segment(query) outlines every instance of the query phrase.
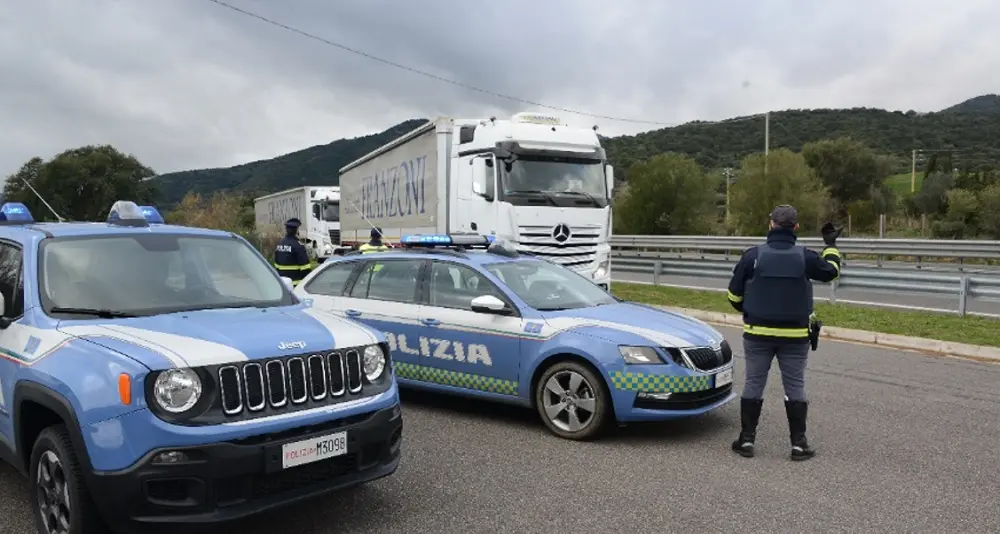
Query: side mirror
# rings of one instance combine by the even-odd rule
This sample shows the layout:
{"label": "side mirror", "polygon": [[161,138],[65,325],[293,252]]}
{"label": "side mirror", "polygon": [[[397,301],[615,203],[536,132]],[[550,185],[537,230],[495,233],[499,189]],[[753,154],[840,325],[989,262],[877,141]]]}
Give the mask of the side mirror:
{"label": "side mirror", "polygon": [[490,186],[493,179],[494,172],[487,164],[487,158],[481,156],[473,158],[470,162],[472,168],[472,190],[474,194],[484,197],[487,201],[492,201],[493,197]]}
{"label": "side mirror", "polygon": [[609,200],[610,200],[614,186],[614,168],[610,165],[606,165],[606,184],[607,196]]}
{"label": "side mirror", "polygon": [[282,281],[290,291],[294,290],[295,287],[292,279],[288,277],[282,276],[281,279]]}
{"label": "side mirror", "polygon": [[6,309],[6,305],[4,297],[1,293],[0,296],[0,329],[5,329],[9,327],[13,322],[7,317],[3,315]]}
{"label": "side mirror", "polygon": [[471,306],[472,310],[479,313],[502,314],[507,314],[508,309],[503,301],[492,295],[485,295],[474,298],[471,302]]}

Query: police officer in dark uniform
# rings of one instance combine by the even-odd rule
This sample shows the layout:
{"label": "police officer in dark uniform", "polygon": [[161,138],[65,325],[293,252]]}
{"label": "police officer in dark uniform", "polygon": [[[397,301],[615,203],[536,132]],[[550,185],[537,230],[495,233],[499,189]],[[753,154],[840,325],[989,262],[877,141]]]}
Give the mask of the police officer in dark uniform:
{"label": "police officer in dark uniform", "polygon": [[311,270],[310,260],[306,248],[297,238],[297,233],[301,223],[298,218],[292,218],[285,222],[286,236],[278,242],[274,255],[274,265],[280,275],[292,279],[293,285],[297,285],[300,281],[308,275]]}
{"label": "police officer in dark uniform", "polygon": [[380,228],[372,228],[370,235],[370,241],[360,246],[359,249],[362,254],[386,251],[390,249],[382,243],[382,232]]}
{"label": "police officer in dark uniform", "polygon": [[756,431],[763,404],[763,395],[772,361],[776,358],[781,372],[792,450],[791,460],[805,460],[815,456],[806,439],[807,402],[804,385],[804,377],[810,344],[810,322],[813,315],[813,294],[811,280],[829,282],[839,278],[841,259],[835,243],[841,231],[828,221],[821,230],[826,246],[821,253],[796,245],[797,211],[790,205],[779,205],[772,211],[766,243],[746,250],[735,267],[728,288],[728,299],[732,306],[743,313],[744,325],[745,382],[741,400],[741,431],[731,448],[744,457],[753,457]]}

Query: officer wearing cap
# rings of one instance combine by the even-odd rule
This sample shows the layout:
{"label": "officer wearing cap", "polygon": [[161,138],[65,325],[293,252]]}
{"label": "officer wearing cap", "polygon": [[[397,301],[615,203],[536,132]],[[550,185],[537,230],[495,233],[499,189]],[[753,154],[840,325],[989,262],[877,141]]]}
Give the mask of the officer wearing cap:
{"label": "officer wearing cap", "polygon": [[298,227],[302,224],[298,218],[292,218],[285,222],[286,235],[277,244],[274,255],[274,265],[280,275],[291,279],[295,286],[310,273],[311,265],[306,248],[297,238]]}
{"label": "officer wearing cap", "polygon": [[359,249],[362,254],[378,252],[382,252],[388,250],[387,246],[382,243],[382,232],[380,228],[372,228],[370,235],[370,241],[360,246]]}
{"label": "officer wearing cap", "polygon": [[745,382],[740,404],[741,430],[731,449],[745,457],[753,457],[756,431],[763,404],[763,396],[772,360],[777,359],[785,395],[785,408],[792,448],[791,460],[805,460],[815,456],[806,439],[807,401],[804,386],[804,377],[810,344],[809,333],[810,321],[813,314],[813,294],[811,280],[829,282],[839,278],[841,256],[836,247],[836,239],[842,230],[828,221],[821,230],[826,247],[819,253],[796,244],[797,212],[791,205],[779,205],[772,211],[766,243],[746,250],[735,267],[728,288],[728,299],[732,306],[743,313],[744,325]]}

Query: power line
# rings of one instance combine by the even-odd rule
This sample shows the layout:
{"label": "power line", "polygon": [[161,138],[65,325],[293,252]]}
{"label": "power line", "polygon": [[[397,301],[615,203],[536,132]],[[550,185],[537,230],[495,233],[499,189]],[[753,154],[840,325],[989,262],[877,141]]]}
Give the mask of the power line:
{"label": "power line", "polygon": [[[365,52],[327,39],[232,5],[221,0],[206,0],[220,6],[305,37],[325,44],[396,68],[467,89],[500,98],[520,103],[568,113],[621,122],[672,127],[678,126],[682,123],[670,123],[602,115],[550,105],[492,91],[451,79],[373,55]],[[703,123],[711,123],[734,122],[755,118],[759,115],[750,116],[720,121],[699,121]]]}

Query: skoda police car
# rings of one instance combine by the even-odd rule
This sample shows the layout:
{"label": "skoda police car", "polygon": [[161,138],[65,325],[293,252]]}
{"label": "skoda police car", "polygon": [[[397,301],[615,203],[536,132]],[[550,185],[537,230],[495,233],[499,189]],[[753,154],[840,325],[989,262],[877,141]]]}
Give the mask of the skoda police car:
{"label": "skoda police car", "polygon": [[350,318],[383,331],[388,339],[399,385],[474,396],[533,407],[553,434],[570,439],[591,439],[610,422],[622,423],[671,419],[706,413],[734,400],[732,350],[719,331],[696,319],[640,304],[621,301],[582,276],[555,263],[529,255],[521,255],[507,243],[484,236],[463,234],[404,236],[400,247],[391,251],[332,258],[306,277],[293,291],[304,299],[311,299],[313,307]]}
{"label": "skoda police car", "polygon": [[380,332],[301,303],[260,253],[240,237],[227,232],[165,225],[153,207],[117,202],[105,222],[35,223],[25,205],[7,203],[0,213],[0,456],[29,477],[38,532],[71,534],[116,531],[157,524],[214,522],[240,517],[337,488],[359,484],[392,474],[399,464],[402,424],[397,387],[389,364],[387,339]]}

